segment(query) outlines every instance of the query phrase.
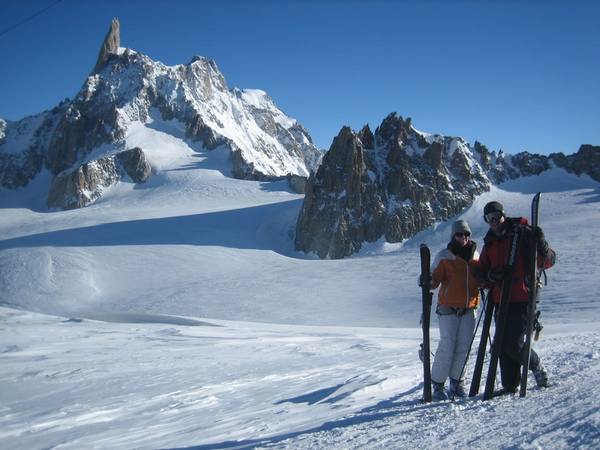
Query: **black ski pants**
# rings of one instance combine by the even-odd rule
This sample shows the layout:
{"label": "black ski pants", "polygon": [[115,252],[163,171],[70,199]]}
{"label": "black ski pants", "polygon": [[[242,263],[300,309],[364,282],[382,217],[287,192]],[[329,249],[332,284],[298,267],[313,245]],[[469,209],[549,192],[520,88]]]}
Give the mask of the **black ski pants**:
{"label": "black ski pants", "polygon": [[[525,338],[527,330],[527,302],[517,302],[508,304],[508,311],[506,324],[501,351],[499,358],[502,385],[507,390],[513,391],[517,389],[521,380],[521,367],[526,358],[525,351]],[[539,355],[531,348],[529,366],[530,370],[536,370],[540,363]]]}

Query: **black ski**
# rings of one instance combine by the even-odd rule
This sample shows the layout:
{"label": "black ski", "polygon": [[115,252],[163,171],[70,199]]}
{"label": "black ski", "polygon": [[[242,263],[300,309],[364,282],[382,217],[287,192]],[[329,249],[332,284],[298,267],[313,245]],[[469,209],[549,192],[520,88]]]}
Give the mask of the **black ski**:
{"label": "black ski", "polygon": [[509,270],[502,284],[502,293],[499,307],[491,353],[483,400],[490,400],[493,396],[498,362],[501,351],[507,317],[512,285],[515,262],[522,234],[522,228],[519,226],[513,226],[511,245],[507,265]]}
{"label": "black ski", "polygon": [[481,378],[485,357],[494,308],[494,304],[491,298],[491,292],[488,292],[484,315],[484,319],[478,351],[473,373],[473,375],[469,393],[469,397],[475,397],[479,392]]}
{"label": "black ski", "polygon": [[422,317],[421,321],[423,334],[422,355],[424,376],[423,399],[424,402],[432,402],[432,396],[431,374],[430,357],[430,339],[429,334],[432,297],[430,281],[430,250],[425,244],[421,244],[420,249],[421,271],[422,303]]}
{"label": "black ski", "polygon": [[[528,281],[529,297],[527,311],[527,324],[525,340],[525,345],[523,351],[523,361],[521,377],[520,392],[520,397],[526,396],[532,335],[534,330],[534,323],[536,319],[537,285],[538,281],[537,272],[537,250],[538,242],[533,240],[529,243],[530,247],[528,266],[529,277]],[[541,193],[537,193],[532,200],[531,211],[531,227],[537,227],[539,220],[539,205]]]}

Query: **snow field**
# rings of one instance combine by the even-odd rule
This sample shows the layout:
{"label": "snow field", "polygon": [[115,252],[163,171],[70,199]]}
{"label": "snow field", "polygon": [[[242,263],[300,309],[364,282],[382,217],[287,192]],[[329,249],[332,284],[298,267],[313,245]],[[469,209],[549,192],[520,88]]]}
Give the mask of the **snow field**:
{"label": "snow field", "polygon": [[[175,317],[153,317],[168,323],[111,323],[38,315],[2,308],[3,404],[11,411],[3,417],[0,438],[9,447],[35,448],[41,445],[59,445],[67,432],[70,441],[58,448],[102,448],[107,441],[114,448],[160,447],[246,438],[250,436],[286,433],[289,428],[312,428],[333,417],[338,418],[361,407],[363,403],[387,397],[400,390],[410,389],[420,378],[410,366],[404,369],[397,356],[404,346],[415,347],[417,337],[413,330],[403,333],[408,339],[399,342],[397,330],[392,330],[295,327],[217,321],[193,326],[180,325]],[[32,404],[44,404],[43,408],[32,414]]]}
{"label": "snow field", "polygon": [[[495,198],[503,203],[510,215],[527,215],[532,193],[542,190],[541,221],[549,243],[559,253],[557,266],[548,271],[549,284],[542,291],[543,339],[536,344],[554,384],[548,391],[532,388],[526,399],[507,397],[484,403],[475,398],[462,403],[420,404],[422,370],[418,358],[420,302],[418,244],[427,241],[434,254],[448,242],[451,222],[438,224],[402,244],[369,243],[357,257],[325,262],[293,251],[293,229],[303,197],[289,192],[286,183],[260,183],[227,178],[227,154],[205,152],[168,136],[174,124],[156,122],[132,131],[132,142],[146,148],[157,173],[144,185],[122,183],[110,189],[97,203],[81,210],[47,212],[40,191],[49,178],[41,177],[28,187],[15,191],[0,190],[0,447],[13,449],[60,448],[457,448],[595,448],[600,446],[598,335],[599,306],[595,288],[600,275],[597,258],[600,229],[599,183],[556,170],[503,185],[480,197],[459,217],[468,220],[480,249],[486,226],[480,215],[485,203]],[[432,350],[436,349],[436,318],[432,322]]]}
{"label": "snow field", "polygon": [[546,390],[537,389],[532,379],[528,398],[504,397],[485,403],[476,398],[461,402],[421,403],[421,366],[415,353],[421,338],[419,329],[389,329],[287,326],[225,321],[196,322],[171,316],[125,317],[112,316],[112,322],[62,318],[1,308],[2,411],[0,439],[4,448],[255,448],[455,448],[465,446],[476,448],[591,448],[600,441],[600,413],[597,409],[600,345],[599,334],[591,324],[577,332],[558,326],[537,346],[550,370],[553,386]]}

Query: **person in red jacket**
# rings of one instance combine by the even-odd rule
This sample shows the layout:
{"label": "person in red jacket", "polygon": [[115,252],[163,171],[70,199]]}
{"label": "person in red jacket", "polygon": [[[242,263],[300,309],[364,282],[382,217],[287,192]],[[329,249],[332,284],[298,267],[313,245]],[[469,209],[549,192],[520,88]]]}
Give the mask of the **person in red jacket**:
{"label": "person in red jacket", "polygon": [[[490,228],[484,239],[484,245],[476,269],[476,276],[491,289],[490,296],[497,307],[501,300],[503,280],[512,272],[507,265],[513,233],[519,227],[523,230],[512,274],[512,284],[509,299],[507,321],[501,351],[499,358],[502,385],[505,392],[515,393],[520,383],[522,363],[526,357],[524,349],[527,321],[527,305],[529,298],[528,280],[533,274],[528,273],[527,265],[528,255],[534,242],[538,243],[538,268],[543,269],[553,267],[557,255],[548,245],[541,228],[529,226],[526,218],[510,218],[506,216],[503,206],[496,200],[485,205],[484,218]],[[537,353],[531,349],[529,367],[533,373],[538,386],[545,388],[548,384],[548,375]]]}
{"label": "person in red jacket", "polygon": [[[478,258],[475,242],[470,239],[471,231],[467,222],[462,219],[453,223],[450,241],[445,249],[441,250],[434,260],[431,270],[431,288],[435,289],[440,286],[436,311],[439,323],[440,339],[433,363],[431,376],[433,389],[433,400],[438,401],[458,397],[465,397],[463,382],[463,374],[469,348],[475,325],[475,317],[474,310],[479,302],[479,294],[478,283],[474,276],[470,263]],[[445,390],[445,382],[450,377],[448,394]]]}

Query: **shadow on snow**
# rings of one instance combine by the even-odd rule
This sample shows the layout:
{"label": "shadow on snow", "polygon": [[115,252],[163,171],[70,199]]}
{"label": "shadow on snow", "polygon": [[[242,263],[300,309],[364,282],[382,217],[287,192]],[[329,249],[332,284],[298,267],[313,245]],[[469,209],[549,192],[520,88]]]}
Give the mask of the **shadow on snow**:
{"label": "shadow on snow", "polygon": [[[315,427],[300,431],[285,433],[271,437],[236,441],[227,441],[195,446],[172,448],[167,450],[198,450],[221,449],[249,449],[271,445],[300,436],[337,429],[378,421],[389,417],[401,415],[410,411],[412,415],[420,410],[430,410],[434,408],[443,406],[443,404],[430,403],[426,404],[412,398],[413,394],[423,389],[421,384],[380,403],[366,408],[348,417],[324,423]],[[323,392],[317,391],[306,396],[319,395]]]}
{"label": "shadow on snow", "polygon": [[302,199],[290,201],[233,210],[172,217],[134,220],[101,224],[91,226],[53,231],[14,238],[0,240],[0,249],[52,246],[59,247],[72,247],[158,245],[218,246],[241,249],[272,250],[289,256],[302,257],[293,251],[293,245],[289,228],[294,224]]}

